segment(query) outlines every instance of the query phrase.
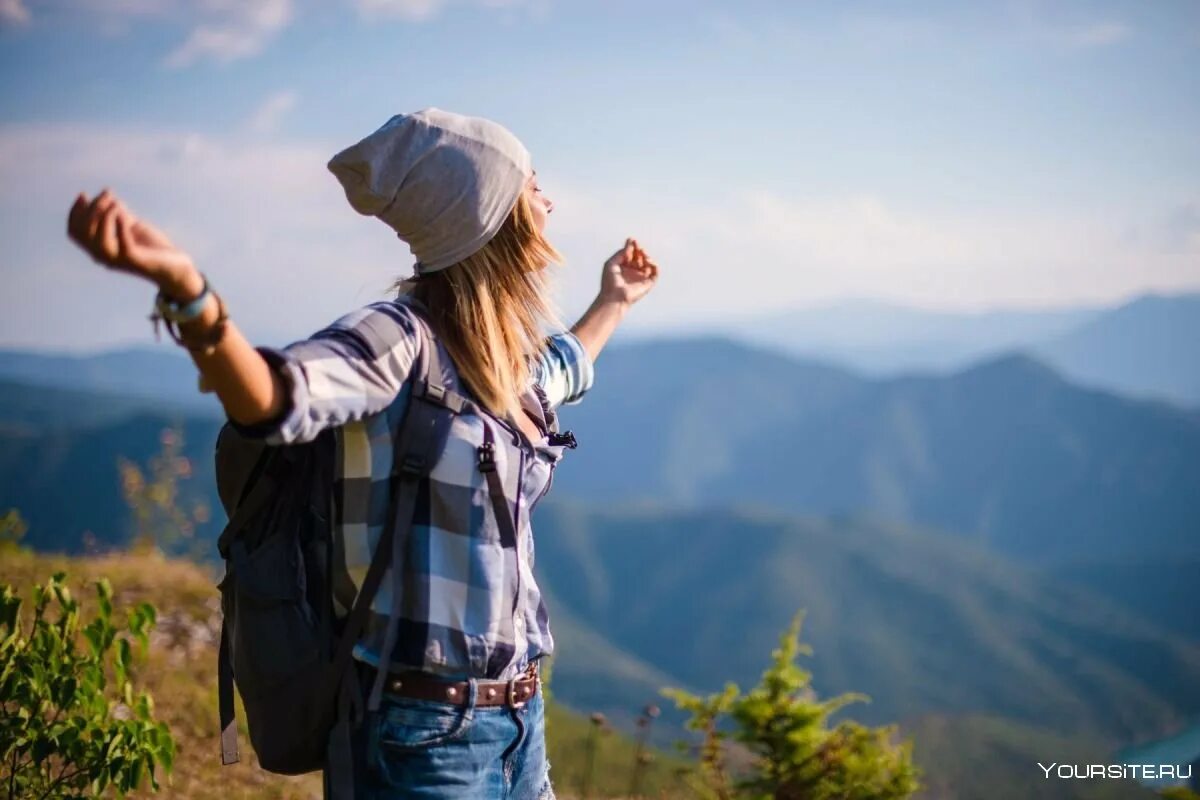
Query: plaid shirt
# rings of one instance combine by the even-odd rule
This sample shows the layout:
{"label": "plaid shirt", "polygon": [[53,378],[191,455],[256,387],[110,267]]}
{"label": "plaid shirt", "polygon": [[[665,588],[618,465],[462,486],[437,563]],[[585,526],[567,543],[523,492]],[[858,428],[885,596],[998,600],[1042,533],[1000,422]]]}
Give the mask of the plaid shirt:
{"label": "plaid shirt", "polygon": [[[427,479],[421,481],[406,563],[411,574],[402,575],[403,608],[390,667],[416,669],[448,675],[508,679],[519,674],[530,661],[553,651],[546,609],[532,572],[534,552],[530,513],[552,483],[553,471],[564,450],[546,437],[532,443],[510,423],[468,411],[455,418],[445,449]],[[337,474],[335,478],[334,593],[339,615],[349,611],[385,525],[394,437],[405,410],[411,386],[409,378],[421,341],[411,311],[401,302],[383,300],[351,313],[308,339],[279,350],[261,347],[260,351],[282,373],[291,400],[282,419],[256,432],[275,444],[309,441],[325,428],[340,427]],[[547,339],[547,346],[533,364],[534,381],[520,401],[547,430],[559,403],[576,404],[593,382],[593,365],[578,338],[567,332]],[[503,546],[484,478],[474,457],[488,425],[496,441],[496,464],[509,506],[516,509],[517,548]],[[358,658],[377,666],[392,600],[390,568],[373,603],[366,633],[354,652]],[[445,349],[439,344],[446,388],[468,396]]]}

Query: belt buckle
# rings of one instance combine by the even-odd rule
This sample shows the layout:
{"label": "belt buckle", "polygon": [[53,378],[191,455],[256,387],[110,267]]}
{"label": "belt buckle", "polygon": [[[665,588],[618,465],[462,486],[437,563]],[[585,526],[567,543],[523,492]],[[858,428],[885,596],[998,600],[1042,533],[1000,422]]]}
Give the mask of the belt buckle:
{"label": "belt buckle", "polygon": [[516,678],[509,680],[506,685],[505,692],[505,700],[506,706],[514,709],[518,709],[522,707],[523,703],[518,703],[515,698]]}
{"label": "belt buckle", "polygon": [[[536,691],[538,678],[537,671],[537,661],[531,661],[523,673],[519,676],[511,679],[506,683],[505,694],[505,701],[507,706],[514,709],[519,709],[525,706]],[[534,691],[530,693],[530,698],[518,702],[516,696],[517,682],[524,679],[532,679],[534,682]]]}

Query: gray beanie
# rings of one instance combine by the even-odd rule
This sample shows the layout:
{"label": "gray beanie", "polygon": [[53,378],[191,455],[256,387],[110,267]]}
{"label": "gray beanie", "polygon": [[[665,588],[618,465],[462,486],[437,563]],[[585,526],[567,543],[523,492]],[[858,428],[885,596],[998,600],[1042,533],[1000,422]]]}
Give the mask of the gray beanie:
{"label": "gray beanie", "polygon": [[361,214],[375,216],[390,226],[408,244],[417,261],[416,268],[418,275],[444,269],[479,251],[497,233],[524,190],[532,172],[530,155],[520,141],[503,126],[485,119],[428,108],[411,114],[395,116],[372,134],[334,156],[327,165],[340,182],[352,207]]}

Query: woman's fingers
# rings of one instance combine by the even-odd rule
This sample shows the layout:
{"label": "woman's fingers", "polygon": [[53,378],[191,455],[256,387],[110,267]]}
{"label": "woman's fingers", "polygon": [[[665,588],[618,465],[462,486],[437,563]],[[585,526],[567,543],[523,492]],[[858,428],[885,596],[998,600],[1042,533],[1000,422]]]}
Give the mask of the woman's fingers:
{"label": "woman's fingers", "polygon": [[606,266],[616,265],[622,268],[631,268],[640,273],[642,278],[648,278],[652,280],[657,276],[658,266],[638,243],[635,238],[630,237],[625,240],[624,247],[618,251],[606,262]]}
{"label": "woman's fingers", "polygon": [[68,235],[96,261],[110,267],[129,260],[127,254],[134,241],[132,216],[121,202],[110,190],[106,189],[90,200],[85,193],[78,194],[68,214]]}
{"label": "woman's fingers", "polygon": [[105,189],[93,200],[89,207],[87,215],[87,238],[94,243],[98,235],[102,219],[103,212],[110,206],[113,199],[114,199],[109,191]]}
{"label": "woman's fingers", "polygon": [[98,240],[98,249],[105,262],[111,265],[117,262],[120,256],[119,242],[117,235],[117,223],[119,218],[125,214],[124,210],[120,203],[112,203],[104,212]]}
{"label": "woman's fingers", "polygon": [[67,228],[69,237],[82,245],[85,238],[84,233],[86,229],[86,214],[89,203],[85,194],[79,193],[69,211]]}
{"label": "woman's fingers", "polygon": [[116,224],[116,234],[122,257],[128,261],[136,261],[138,253],[138,245],[133,234],[133,229],[135,222],[130,214],[124,213],[117,217]]}
{"label": "woman's fingers", "polygon": [[94,258],[103,262],[107,260],[104,238],[106,228],[110,223],[112,216],[116,208],[115,204],[110,201],[97,206],[93,218],[89,220],[89,249]]}

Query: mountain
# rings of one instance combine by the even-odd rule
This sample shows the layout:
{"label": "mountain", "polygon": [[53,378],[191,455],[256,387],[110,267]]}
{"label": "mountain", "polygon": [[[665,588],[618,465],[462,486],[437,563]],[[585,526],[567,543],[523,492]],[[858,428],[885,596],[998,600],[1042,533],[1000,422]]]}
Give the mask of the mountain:
{"label": "mountain", "polygon": [[[814,687],[823,697],[850,690],[868,693],[871,703],[849,707],[848,716],[875,724],[933,714],[998,716],[1065,736],[1087,735],[1109,746],[1161,734],[1200,716],[1200,647],[1150,625],[1097,594],[1052,579],[950,536],[866,518],[794,518],[761,512],[655,510],[615,511],[552,503],[537,510],[537,568],[553,600],[552,621],[562,614],[602,635],[608,643],[685,686],[713,692],[729,680],[753,686],[779,636],[798,609],[806,612],[801,636],[815,651],[802,665],[814,673]],[[583,688],[568,677],[570,662],[585,655],[567,648],[560,654],[559,695],[568,701]],[[612,688],[613,704],[629,706],[647,699],[619,681]]]}
{"label": "mountain", "polygon": [[162,404],[153,400],[124,395],[66,388],[53,388],[0,379],[0,432],[16,435],[23,434],[30,435],[50,430],[87,428],[114,423],[137,413],[161,410]]}
{"label": "mountain", "polygon": [[0,379],[13,383],[94,393],[101,395],[151,401],[158,406],[183,407],[193,412],[217,415],[221,411],[215,397],[198,393],[196,369],[189,359],[173,349],[132,348],[88,355],[70,355],[13,350],[0,350]]}
{"label": "mountain", "polygon": [[1187,534],[1200,528],[1200,415],[1152,402],[1135,401],[1072,385],[1045,366],[1025,356],[1005,356],[955,374],[868,380],[838,369],[718,341],[696,340],[631,345],[605,352],[598,363],[596,385],[582,404],[562,410],[563,427],[575,429],[579,443],[556,476],[556,494],[593,502],[647,501],[710,506],[753,504],[801,513],[830,514],[855,511],[951,530],[1019,559],[1066,562],[1080,557],[1173,556],[1200,554],[1200,540]]}
{"label": "mountain", "polygon": [[882,377],[911,372],[952,372],[1008,352],[1021,351],[1045,361],[1079,383],[1123,394],[1163,399],[1185,406],[1200,406],[1200,293],[1170,295],[1145,295],[1111,307],[1072,307],[1048,309],[1008,309],[969,313],[926,310],[867,300],[851,300],[818,307],[719,323],[715,330],[741,342],[803,358],[837,363],[865,374]]}
{"label": "mountain", "polygon": [[[82,552],[86,533],[102,545],[124,545],[129,532],[130,513],[123,498],[117,461],[124,458],[143,466],[159,453],[163,430],[177,429],[183,438],[183,455],[192,461],[194,479],[183,484],[187,499],[206,503],[210,509],[219,510],[212,465],[213,449],[221,421],[213,418],[183,416],[177,413],[153,413],[137,410],[131,416],[83,428],[54,428],[47,430],[9,430],[0,425],[0,509],[17,508],[30,525],[28,543],[42,551]],[[45,405],[56,406],[79,395],[55,389],[38,389]],[[215,539],[224,516],[216,514],[214,520],[198,527],[199,538]]]}
{"label": "mountain", "polygon": [[1038,355],[1059,368],[1073,380],[1084,384],[1127,394],[1166,398],[1183,405],[1200,406],[1200,294],[1174,296],[1146,296],[1089,320],[1074,330],[1037,344],[1033,349]]}
{"label": "mountain", "polygon": [[1009,309],[974,312],[959,312],[919,309],[876,300],[852,299],[804,309],[718,323],[718,332],[747,344],[772,349],[798,357],[835,362],[865,373],[881,376],[913,371],[949,371],[961,368],[977,360],[1066,334],[1104,312],[1091,306],[1048,309]]}
{"label": "mountain", "polygon": [[1087,559],[1046,568],[1046,574],[1056,580],[1067,581],[1101,594],[1138,614],[1151,624],[1200,643],[1200,557],[1163,559],[1127,558],[1108,560]]}
{"label": "mountain", "polygon": [[1014,798],[1025,800],[1153,800],[1161,797],[1155,791],[1129,780],[1106,779],[1102,780],[1047,779],[1039,766],[1126,763],[1171,763],[1167,761],[1147,761],[1127,762],[1114,758],[1112,752],[1093,737],[1085,734],[1066,737],[1035,727],[999,718],[974,715],[955,717],[928,715],[901,725],[901,733],[914,741],[913,758],[925,770],[925,786],[916,796],[921,800],[988,800]]}
{"label": "mountain", "polygon": [[[1010,735],[955,721],[933,758],[968,785],[978,758],[1013,765],[1039,742],[1087,740],[1103,748],[1156,737],[1200,714],[1200,652],[1156,615],[1187,616],[1187,596],[1152,583],[1146,570],[1115,581],[1110,570],[1138,548],[1147,549],[1146,564],[1178,564],[1175,587],[1187,587],[1187,515],[1177,528],[1155,504],[1189,509],[1195,414],[1074,387],[1027,357],[1001,359],[954,376],[872,380],[830,366],[709,340],[655,343],[605,352],[593,396],[562,413],[582,442],[559,469],[553,498],[537,510],[538,569],[550,600],[559,650],[554,679],[558,698],[583,712],[599,708],[624,723],[665,684],[709,691],[731,678],[752,685],[795,610],[807,610],[803,638],[816,648],[810,665],[819,692],[864,691],[874,700],[843,712],[871,723],[985,715],[1052,738],[1027,737],[1028,748],[1015,752]],[[162,428],[179,424],[192,463],[208,464],[219,418],[114,406],[81,428],[70,428],[72,408],[81,403],[90,412],[120,398],[89,403],[87,393],[28,386],[9,410],[22,424],[0,428],[0,508],[16,504],[32,522],[29,540],[35,547],[79,550],[81,531],[92,530],[102,542],[122,542],[127,524],[114,463],[119,455],[144,462],[156,453]],[[893,484],[922,502],[903,506],[924,512],[940,483],[950,511],[979,502],[971,486],[1000,486],[994,519],[1048,519],[1026,567],[987,549],[1020,538],[1001,524],[1009,539],[934,530],[866,515],[836,495],[822,517],[795,516],[797,495],[828,472],[827,492],[837,476],[888,475],[903,477]],[[1079,548],[1064,547],[1052,521],[1070,526],[1073,510],[1095,529]],[[1094,503],[1107,512],[1141,503],[1141,524],[1095,525]],[[187,489],[214,502],[211,470],[197,467]],[[596,494],[587,506],[563,502],[578,474]],[[1062,785],[1046,797],[1091,796]],[[792,480],[771,484],[772,472],[791,469]],[[991,459],[988,469],[970,473],[980,453]],[[587,464],[599,454],[615,459],[606,465]],[[1084,570],[1080,548],[1098,565]],[[60,409],[41,420],[37,408]]]}
{"label": "mountain", "polygon": [[[861,512],[949,530],[1014,557],[1045,564],[1128,558],[1190,558],[1200,556],[1200,540],[1185,533],[1200,528],[1200,414],[1075,386],[1028,356],[1006,356],[951,375],[869,379],[830,365],[799,360],[717,339],[652,342],[607,350],[599,361],[597,385],[581,405],[562,409],[563,426],[576,430],[580,443],[557,473],[555,496],[603,503],[655,502],[700,506],[755,505],[806,514]],[[209,464],[220,417],[185,406],[146,412],[147,399],[11,384],[0,400],[0,503],[19,505],[35,522],[35,535],[69,548],[87,524],[101,541],[121,541],[125,514],[115,488],[117,457],[149,458],[162,428],[184,420],[185,453],[199,464]],[[196,489],[211,498],[211,470],[200,469]],[[62,503],[62,486],[89,502],[89,508]]]}

